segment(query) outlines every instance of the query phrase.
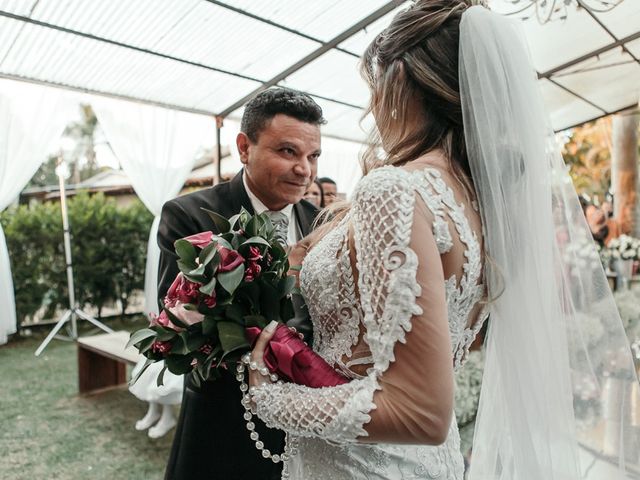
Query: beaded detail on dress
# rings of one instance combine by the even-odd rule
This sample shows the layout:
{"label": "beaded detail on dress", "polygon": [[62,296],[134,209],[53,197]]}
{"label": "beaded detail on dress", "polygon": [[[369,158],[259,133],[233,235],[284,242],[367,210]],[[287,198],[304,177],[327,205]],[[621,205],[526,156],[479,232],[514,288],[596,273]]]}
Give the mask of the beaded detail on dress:
{"label": "beaded detail on dress", "polygon": [[[409,245],[416,193],[434,215],[433,230],[439,253],[444,254],[453,247],[451,223],[464,246],[466,260],[461,278],[453,276],[446,280],[446,293],[455,369],[460,368],[471,344],[486,317],[484,312],[471,328],[467,327],[470,315],[485,291],[481,284],[482,266],[480,245],[465,216],[463,206],[457,204],[452,191],[435,168],[410,172],[394,167],[382,167],[363,178],[354,194],[352,207],[347,217],[308,253],[300,277],[301,285],[314,325],[314,350],[336,368],[346,370],[341,359],[350,358],[353,347],[358,343],[361,329],[371,353],[371,367],[366,375],[338,387],[315,389],[289,384],[260,386],[256,390],[257,413],[269,426],[282,429],[298,437],[299,451],[284,467],[292,479],[423,479],[460,480],[464,474],[457,427],[454,418],[446,442],[436,447],[355,443],[357,438],[367,435],[363,427],[370,418],[375,390],[379,388],[377,379],[394,360],[393,347],[411,329],[411,317],[422,313],[416,301],[421,291],[416,279],[418,259]],[[348,247],[349,226],[353,226],[358,280],[355,284]],[[362,225],[375,225],[375,231]]]}

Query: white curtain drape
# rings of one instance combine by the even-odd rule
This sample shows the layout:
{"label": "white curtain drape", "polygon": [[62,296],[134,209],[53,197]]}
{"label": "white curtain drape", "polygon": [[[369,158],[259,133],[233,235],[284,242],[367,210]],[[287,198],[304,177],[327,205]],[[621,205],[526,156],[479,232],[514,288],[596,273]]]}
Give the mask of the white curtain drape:
{"label": "white curtain drape", "polygon": [[91,102],[101,127],[124,171],[128,176],[137,195],[155,217],[150,231],[145,274],[145,313],[157,313],[157,274],[160,253],[156,239],[162,206],[168,200],[177,196],[193,167],[197,152],[201,146],[215,142],[215,119],[146,105],[95,97]]}
{"label": "white curtain drape", "polygon": [[[63,132],[66,125],[73,117],[73,113],[77,106],[66,93],[59,89],[49,88],[5,80],[0,80],[0,212],[8,207],[18,196],[21,191],[46,159],[48,153],[54,151],[56,143]],[[0,303],[2,310],[0,317],[0,345],[7,342],[8,335],[15,333],[17,326],[14,291],[9,259],[5,236],[0,225]],[[13,261],[20,262],[19,258]]]}

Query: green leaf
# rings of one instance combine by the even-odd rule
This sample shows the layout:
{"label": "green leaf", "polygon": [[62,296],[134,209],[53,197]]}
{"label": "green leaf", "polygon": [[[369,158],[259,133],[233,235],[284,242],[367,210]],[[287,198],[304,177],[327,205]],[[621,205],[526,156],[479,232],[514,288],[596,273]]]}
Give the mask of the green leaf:
{"label": "green leaf", "polygon": [[141,354],[145,354],[151,347],[156,339],[155,337],[150,337],[138,343],[138,349]]}
{"label": "green leaf", "polygon": [[268,247],[270,247],[270,243],[263,238],[258,236],[253,236],[242,243],[242,245],[251,244],[259,244],[264,245]]}
{"label": "green leaf", "polygon": [[172,313],[168,308],[164,307],[163,308],[163,309],[173,324],[179,327],[184,329],[188,328],[188,325],[186,324]]}
{"label": "green leaf", "polygon": [[148,328],[138,330],[132,334],[128,342],[127,343],[125,348],[135,345],[144,340],[153,337],[155,338],[157,336],[157,332]]}
{"label": "green leaf", "polygon": [[201,265],[206,265],[210,263],[217,253],[216,240],[214,236],[214,241],[202,250],[199,255],[199,261]]}
{"label": "green leaf", "polygon": [[[225,237],[218,237],[218,244],[221,246],[233,251],[233,247],[230,242],[234,236],[233,232],[229,234],[225,235]],[[229,238],[224,238],[227,237]]]}
{"label": "green leaf", "polygon": [[231,225],[230,230],[234,228],[235,228],[236,224],[240,218],[240,214],[233,215],[235,216],[230,217],[229,221],[230,225]]}
{"label": "green leaf", "polygon": [[247,223],[244,229],[247,236],[254,236],[258,235],[258,231],[261,224],[258,216],[253,216]]}
{"label": "green leaf", "polygon": [[147,358],[142,368],[137,373],[134,378],[133,377],[129,383],[130,386],[134,385],[147,368],[153,363],[157,361]]}
{"label": "green leaf", "polygon": [[199,277],[197,276],[202,276],[204,272],[206,267],[204,264],[200,264],[194,269],[187,273],[189,274],[187,275]]}
{"label": "green leaf", "polygon": [[191,364],[192,357],[188,355],[178,355],[170,354],[165,358],[165,362],[168,369],[173,373],[177,375],[181,375],[190,372],[193,368]]}
{"label": "green leaf", "polygon": [[220,343],[225,354],[240,348],[249,348],[249,344],[246,339],[244,328],[236,323],[232,322],[220,321],[222,322],[218,322],[218,328]]}
{"label": "green leaf", "polygon": [[245,268],[243,264],[242,264],[232,271],[218,274],[218,280],[220,284],[228,293],[233,294],[236,289],[242,281],[244,276]]}
{"label": "green leaf", "polygon": [[201,209],[207,213],[214,223],[219,233],[225,233],[230,231],[231,227],[229,220],[217,213],[208,209],[201,207]]}
{"label": "green leaf", "polygon": [[158,333],[157,338],[158,341],[170,341],[174,339],[174,338],[177,334],[178,333],[173,330],[164,328],[164,327],[157,326],[156,328]]}
{"label": "green leaf", "polygon": [[164,375],[166,370],[167,370],[167,366],[165,365],[160,371],[156,380],[156,385],[159,387],[164,385],[163,380]]}
{"label": "green leaf", "polygon": [[204,335],[211,336],[217,333],[217,326],[218,318],[208,315],[206,315],[203,320],[202,325],[202,332]]}
{"label": "green leaf", "polygon": [[199,291],[205,295],[210,296],[215,289],[216,285],[217,282],[216,277],[213,277],[207,284],[200,287]]}
{"label": "green leaf", "polygon": [[176,253],[182,261],[186,264],[191,264],[195,265],[195,261],[197,254],[195,247],[188,241],[183,239],[178,239],[174,244],[175,249]]}
{"label": "green leaf", "polygon": [[239,216],[239,225],[241,229],[246,230],[247,225],[250,220],[252,217],[250,213],[243,207],[241,207],[241,210]]}
{"label": "green leaf", "polygon": [[265,317],[261,315],[249,315],[244,317],[245,327],[257,327],[261,329],[265,327],[268,323]]}
{"label": "green leaf", "polygon": [[225,316],[229,319],[242,324],[244,314],[244,310],[239,304],[233,303],[228,306],[225,310]]}

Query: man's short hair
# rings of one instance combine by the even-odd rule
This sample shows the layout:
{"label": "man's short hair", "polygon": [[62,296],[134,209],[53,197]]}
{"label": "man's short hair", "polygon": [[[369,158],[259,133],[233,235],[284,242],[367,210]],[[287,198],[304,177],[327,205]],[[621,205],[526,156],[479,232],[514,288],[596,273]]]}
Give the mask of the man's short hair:
{"label": "man's short hair", "polygon": [[322,178],[318,178],[319,183],[323,184],[325,183],[329,183],[335,185],[336,185],[336,182],[332,179],[328,177],[320,177]]}
{"label": "man's short hair", "polygon": [[268,89],[260,93],[247,103],[241,122],[241,131],[246,134],[251,142],[256,143],[261,132],[276,114],[283,114],[294,118],[300,121],[318,126],[326,123],[321,107],[307,94],[291,89],[279,87]]}

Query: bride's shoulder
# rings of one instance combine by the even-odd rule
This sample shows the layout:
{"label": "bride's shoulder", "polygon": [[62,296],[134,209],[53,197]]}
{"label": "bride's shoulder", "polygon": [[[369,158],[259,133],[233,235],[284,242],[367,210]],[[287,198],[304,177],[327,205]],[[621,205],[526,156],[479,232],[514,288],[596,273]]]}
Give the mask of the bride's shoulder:
{"label": "bride's shoulder", "polygon": [[365,175],[359,182],[354,192],[354,201],[362,197],[375,197],[384,196],[405,190],[410,189],[410,185],[411,173],[401,168],[392,166],[384,166],[375,169]]}

